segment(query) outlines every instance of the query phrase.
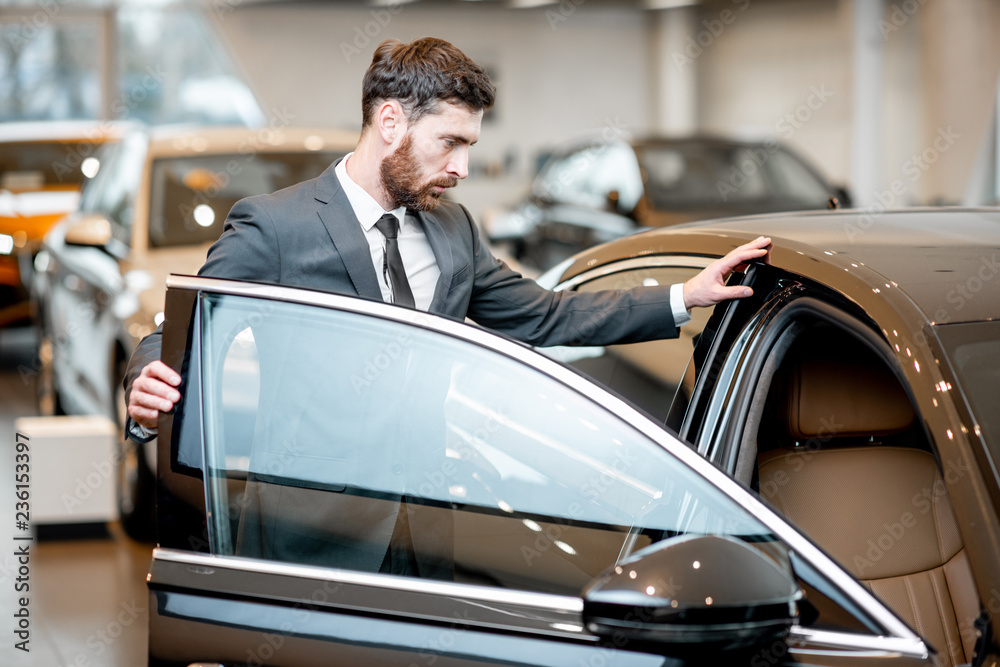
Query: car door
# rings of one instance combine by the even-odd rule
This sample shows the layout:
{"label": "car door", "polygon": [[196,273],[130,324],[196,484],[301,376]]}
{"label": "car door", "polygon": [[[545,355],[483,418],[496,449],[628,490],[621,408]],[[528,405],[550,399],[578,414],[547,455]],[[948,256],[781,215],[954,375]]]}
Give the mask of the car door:
{"label": "car door", "polygon": [[[518,343],[463,323],[379,303],[302,290],[197,278],[170,278],[162,359],[182,374],[182,401],[160,424],[157,509],[158,543],[149,574],[151,665],[203,663],[279,665],[659,665],[704,660],[710,647],[650,640],[593,622],[594,582],[633,577],[648,554],[685,541],[713,535],[762,555],[805,592],[786,642],[779,637],[745,650],[740,659],[756,664],[931,664],[927,646],[854,580],[756,498],[639,411],[566,367]],[[641,597],[662,601],[667,616],[681,599],[694,599],[707,619],[714,597],[684,577],[688,568],[653,567]]]}

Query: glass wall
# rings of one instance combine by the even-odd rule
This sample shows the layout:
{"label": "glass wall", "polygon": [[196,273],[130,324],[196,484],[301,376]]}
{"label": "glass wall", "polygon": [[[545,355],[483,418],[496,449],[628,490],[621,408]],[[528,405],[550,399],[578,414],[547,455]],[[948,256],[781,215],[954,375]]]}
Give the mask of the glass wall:
{"label": "glass wall", "polygon": [[72,0],[43,0],[39,2],[0,2],[0,121],[86,119],[130,119],[152,124],[179,123],[234,123],[255,126],[266,121],[253,94],[240,77],[222,42],[218,39],[207,11],[184,3],[133,0],[118,4]]}

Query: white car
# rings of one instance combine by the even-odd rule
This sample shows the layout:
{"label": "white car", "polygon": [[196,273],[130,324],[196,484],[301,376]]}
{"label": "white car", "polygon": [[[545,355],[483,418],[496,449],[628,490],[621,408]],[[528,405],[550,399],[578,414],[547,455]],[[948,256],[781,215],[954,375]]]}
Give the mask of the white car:
{"label": "white car", "polygon": [[[124,392],[121,386],[124,368],[139,340],[152,331],[163,319],[165,276],[170,273],[195,274],[205,259],[207,250],[220,235],[229,209],[240,198],[274,191],[314,177],[355,146],[356,134],[342,131],[302,128],[192,127],[143,129],[131,132],[99,155],[100,167],[82,193],[79,211],[51,229],[36,260],[35,290],[39,306],[39,402],[42,414],[104,414],[124,424]],[[118,458],[120,511],[123,526],[130,535],[149,536],[151,524],[153,458],[127,440]]]}

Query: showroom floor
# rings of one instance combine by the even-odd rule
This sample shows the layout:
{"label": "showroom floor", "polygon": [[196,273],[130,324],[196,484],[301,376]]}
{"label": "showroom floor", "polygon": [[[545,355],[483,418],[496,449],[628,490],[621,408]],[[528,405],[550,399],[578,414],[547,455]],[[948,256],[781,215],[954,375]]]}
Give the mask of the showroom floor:
{"label": "showroom floor", "polygon": [[17,591],[20,564],[14,551],[28,544],[28,577],[29,653],[14,648],[22,640],[13,634],[16,624],[0,623],[0,665],[22,667],[58,667],[69,666],[134,667],[146,663],[148,600],[145,581],[152,545],[133,542],[122,534],[118,524],[108,525],[109,536],[83,539],[51,538],[15,541],[14,420],[35,414],[33,378],[23,370],[31,367],[33,342],[30,330],[0,330],[0,432],[3,444],[0,448],[0,556],[0,615],[7,620],[20,612],[23,593]]}

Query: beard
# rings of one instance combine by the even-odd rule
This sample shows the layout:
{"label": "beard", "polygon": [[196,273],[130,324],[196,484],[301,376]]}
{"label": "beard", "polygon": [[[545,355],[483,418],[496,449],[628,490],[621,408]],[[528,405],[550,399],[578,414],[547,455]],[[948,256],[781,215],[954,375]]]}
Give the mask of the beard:
{"label": "beard", "polygon": [[444,177],[420,183],[421,168],[413,154],[413,143],[411,135],[407,135],[394,152],[383,160],[380,166],[380,173],[383,187],[396,207],[402,206],[417,211],[431,211],[439,205],[441,194],[435,190],[435,186],[449,188],[457,185],[457,177]]}

